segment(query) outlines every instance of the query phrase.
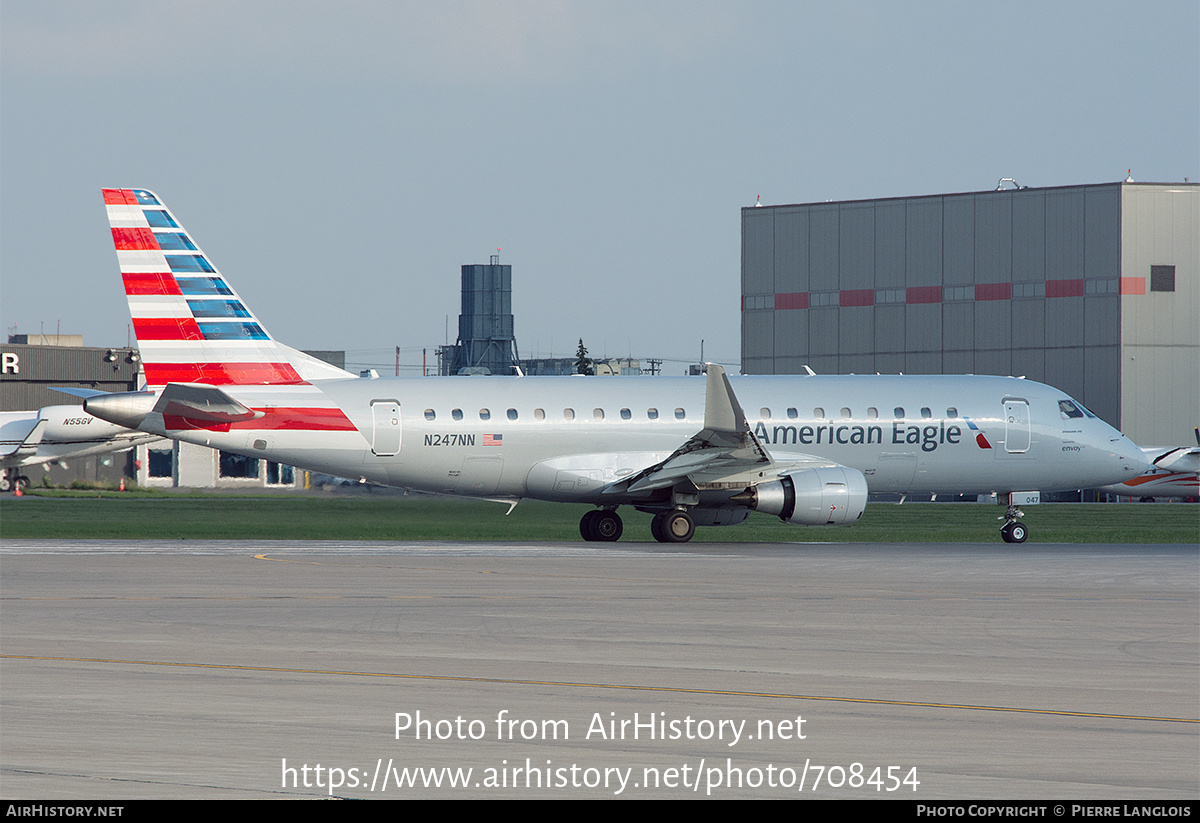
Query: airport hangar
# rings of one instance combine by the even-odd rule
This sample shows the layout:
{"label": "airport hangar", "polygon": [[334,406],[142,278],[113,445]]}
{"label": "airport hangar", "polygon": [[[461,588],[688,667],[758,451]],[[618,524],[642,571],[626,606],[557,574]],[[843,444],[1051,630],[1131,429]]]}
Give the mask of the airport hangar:
{"label": "airport hangar", "polygon": [[1046,188],[1013,188],[993,191],[742,208],[742,373],[747,374],[798,374],[807,366],[819,373],[992,374],[1022,376],[1061,388],[1142,446],[1190,445],[1200,417],[1200,188],[1197,184],[1115,183]]}

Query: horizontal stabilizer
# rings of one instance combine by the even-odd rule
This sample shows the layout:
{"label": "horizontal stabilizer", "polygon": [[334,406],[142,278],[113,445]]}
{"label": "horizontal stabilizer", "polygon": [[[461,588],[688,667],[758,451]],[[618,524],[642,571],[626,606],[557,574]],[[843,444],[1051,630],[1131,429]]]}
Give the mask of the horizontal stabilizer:
{"label": "horizontal stabilizer", "polygon": [[165,387],[153,410],[163,415],[168,422],[173,418],[182,418],[189,422],[191,427],[205,427],[209,425],[227,425],[231,423],[264,417],[264,412],[253,410],[238,402],[217,387],[203,384],[170,383]]}
{"label": "horizontal stabilizer", "polygon": [[77,387],[46,387],[51,390],[60,392],[82,398],[88,398],[103,395],[109,393],[100,390]]}

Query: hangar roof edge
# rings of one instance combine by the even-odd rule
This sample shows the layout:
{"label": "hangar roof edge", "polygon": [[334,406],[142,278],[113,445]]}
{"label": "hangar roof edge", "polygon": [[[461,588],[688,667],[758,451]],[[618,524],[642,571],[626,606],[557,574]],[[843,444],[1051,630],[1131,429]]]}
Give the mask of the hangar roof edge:
{"label": "hangar roof edge", "polygon": [[1118,187],[1186,188],[1200,190],[1200,183],[1192,182],[1140,182],[1110,181],[1112,182],[1040,187],[1025,186],[1018,189],[996,189],[882,197],[772,204],[761,204],[741,207],[742,212],[753,212],[760,209],[769,209],[890,202],[950,197],[986,195],[1015,195],[1024,192],[1039,192]]}

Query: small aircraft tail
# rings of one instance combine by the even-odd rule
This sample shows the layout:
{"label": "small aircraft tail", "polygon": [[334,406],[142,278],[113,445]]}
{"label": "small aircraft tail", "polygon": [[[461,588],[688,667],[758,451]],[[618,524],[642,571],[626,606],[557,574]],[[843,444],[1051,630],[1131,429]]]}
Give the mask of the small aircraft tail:
{"label": "small aircraft tail", "polygon": [[349,373],[275,341],[155,194],[145,189],[103,189],[103,194],[148,387],[152,389],[171,383],[198,383],[216,385],[283,385],[352,377]]}

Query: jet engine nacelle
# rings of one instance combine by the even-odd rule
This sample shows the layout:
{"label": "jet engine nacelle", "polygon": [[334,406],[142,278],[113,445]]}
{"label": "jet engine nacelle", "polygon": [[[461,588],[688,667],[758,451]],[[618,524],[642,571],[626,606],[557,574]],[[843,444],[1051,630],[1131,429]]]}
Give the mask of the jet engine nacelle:
{"label": "jet engine nacelle", "polygon": [[776,480],[758,484],[748,492],[754,498],[751,507],[760,512],[777,515],[786,522],[801,525],[838,525],[856,522],[864,512],[868,493],[865,477],[858,469],[839,466],[799,470],[780,477]]}

